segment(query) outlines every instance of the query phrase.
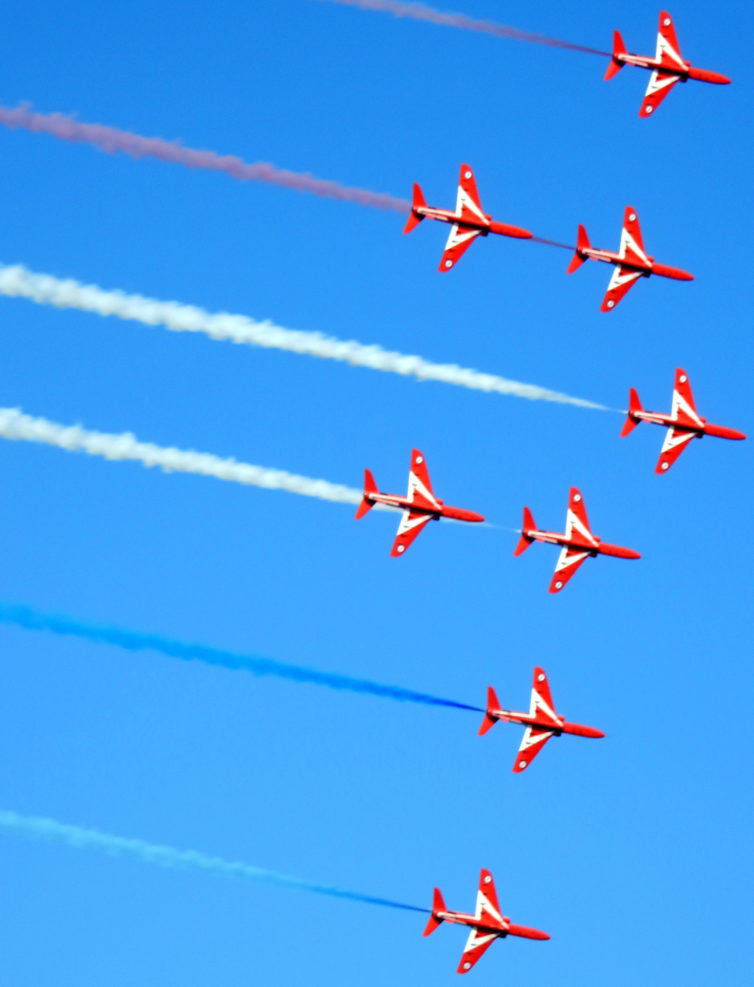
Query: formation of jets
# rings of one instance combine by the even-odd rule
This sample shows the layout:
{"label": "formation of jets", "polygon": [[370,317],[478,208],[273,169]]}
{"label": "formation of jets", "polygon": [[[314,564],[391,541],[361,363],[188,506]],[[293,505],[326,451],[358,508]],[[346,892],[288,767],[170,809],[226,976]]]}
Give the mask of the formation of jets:
{"label": "formation of jets", "polygon": [[[414,183],[411,210],[403,232],[410,233],[426,218],[450,224],[450,231],[439,265],[439,272],[449,272],[478,237],[494,234],[520,239],[532,239],[534,234],[527,229],[494,220],[482,207],[473,169],[465,162],[460,168],[455,210],[429,206],[420,186]],[[629,205],[625,210],[618,251],[592,247],[585,227],[579,224],[574,254],[566,272],[571,274],[589,260],[611,264],[614,270],[600,308],[604,312],[611,312],[638,280],[652,275],[687,282],[695,277],[684,269],[657,262],[645,249],[637,210]],[[558,545],[560,550],[548,592],[560,593],[587,558],[602,555],[625,559],[640,559],[638,551],[606,542],[592,532],[581,490],[570,488],[564,533],[538,529],[530,509],[524,506],[522,526],[514,554],[519,557],[534,541]],[[513,766],[514,773],[524,772],[551,737],[570,735],[597,739],[605,736],[601,730],[566,720],[556,711],[545,669],[535,666],[528,712],[503,709],[494,689],[490,686],[479,736],[486,734],[499,720],[525,727]],[[445,518],[476,522],[485,520],[480,514],[446,505],[434,495],[423,453],[413,449],[406,497],[380,493],[370,471],[366,469],[363,496],[355,517],[362,518],[376,503],[403,511],[391,555],[402,556],[430,520]],[[470,931],[457,971],[467,974],[496,939],[512,936],[540,940],[550,939],[546,932],[515,924],[502,913],[491,872],[482,869],[474,914],[448,910],[440,890],[435,887],[431,915],[423,934],[427,937],[444,922],[468,926]],[[720,84],[731,82],[726,76],[694,67],[682,58],[672,19],[664,10],[660,15],[655,57],[628,53],[620,33],[615,31],[612,56],[604,79],[612,79],[625,64],[650,70],[651,75],[639,116],[651,116],[676,83],[694,80]],[[629,407],[621,436],[627,436],[641,421],[661,425],[667,431],[655,472],[666,473],[692,439],[707,436],[738,440],[746,438],[743,432],[710,423],[698,414],[686,372],[679,368],[676,373],[670,414],[644,410],[635,388],[629,390]]]}
{"label": "formation of jets", "polygon": [[[425,217],[450,224],[451,229],[439,266],[441,273],[451,270],[477,237],[492,233],[520,239],[532,239],[535,235],[526,229],[493,220],[482,208],[473,170],[468,164],[461,164],[455,211],[428,206],[420,186],[414,183],[411,211],[403,232],[410,233]],[[640,277],[648,277],[652,274],[676,280],[689,281],[695,277],[682,269],[659,263],[645,252],[637,212],[630,206],[626,208],[619,251],[615,252],[592,247],[584,226],[579,224],[575,254],[566,272],[573,273],[587,258],[612,264],[615,268],[601,307],[602,312],[611,311]],[[664,10],[660,15],[656,55],[652,57],[628,53],[619,32],[614,32],[613,54],[605,76],[609,80],[625,65],[633,65],[651,70],[650,82],[639,114],[644,117],[651,115],[675,84],[690,79],[724,85],[731,81],[727,76],[692,66],[682,58],[671,16]]]}

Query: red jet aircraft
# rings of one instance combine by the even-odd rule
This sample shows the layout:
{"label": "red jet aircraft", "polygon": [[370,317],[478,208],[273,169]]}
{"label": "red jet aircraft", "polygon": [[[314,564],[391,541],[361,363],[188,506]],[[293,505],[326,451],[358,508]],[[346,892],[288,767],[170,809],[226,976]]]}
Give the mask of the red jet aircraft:
{"label": "red jet aircraft", "polygon": [[434,892],[432,913],[423,934],[428,937],[443,921],[470,926],[471,930],[457,972],[462,974],[468,972],[476,963],[495,939],[505,937],[509,935],[538,940],[549,940],[551,936],[539,930],[514,924],[501,912],[492,875],[489,871],[482,869],[480,877],[475,914],[448,911],[441,892],[435,887]]}
{"label": "red jet aircraft", "polygon": [[439,266],[439,271],[448,271],[453,267],[475,239],[493,233],[516,238],[533,238],[533,233],[524,229],[495,221],[483,211],[472,169],[466,164],[461,164],[456,208],[455,212],[428,206],[419,185],[414,183],[412,210],[403,232],[409,234],[425,217],[453,225]]}
{"label": "red jet aircraft", "polygon": [[648,277],[653,274],[677,280],[695,280],[693,275],[681,269],[658,263],[646,253],[636,210],[629,206],[625,209],[624,224],[622,229],[620,247],[618,253],[591,247],[584,225],[578,225],[577,247],[573,258],[567,270],[568,274],[573,273],[588,259],[609,263],[615,266],[608,288],[601,307],[602,312],[611,311],[640,277]]}
{"label": "red jet aircraft", "polygon": [[640,554],[631,549],[602,542],[599,538],[592,533],[581,493],[578,489],[571,487],[566,522],[566,530],[564,534],[537,530],[532,514],[528,507],[524,507],[521,537],[514,551],[515,556],[521,555],[533,541],[563,545],[549,589],[550,594],[561,591],[588,556],[606,555],[628,559],[639,559]]}
{"label": "red jet aircraft", "polygon": [[554,705],[546,673],[541,667],[535,667],[534,672],[529,713],[502,709],[494,689],[489,688],[486,714],[479,731],[480,736],[488,732],[498,720],[525,725],[526,729],[512,771],[519,773],[525,770],[551,737],[567,734],[593,738],[602,738],[606,735],[601,730],[567,721],[555,711]]}
{"label": "red jet aircraft", "polygon": [[729,84],[732,80],[724,75],[694,67],[682,58],[673,22],[669,13],[662,11],[659,17],[659,28],[655,57],[632,54],[627,51],[620,33],[615,30],[612,59],[603,79],[608,80],[617,74],[624,65],[633,65],[651,70],[652,74],[639,114],[642,117],[650,117],[678,81],[685,83],[690,79],[717,84]]}
{"label": "red jet aircraft", "polygon": [[668,471],[692,439],[709,435],[732,440],[741,440],[747,438],[743,432],[729,428],[712,424],[698,415],[688,377],[683,368],[676,369],[671,414],[665,414],[643,410],[637,391],[632,387],[629,392],[629,409],[626,421],[621,432],[621,437],[628,435],[642,420],[664,426],[668,429],[655,472],[660,474]]}
{"label": "red jet aircraft", "polygon": [[424,456],[419,450],[413,449],[412,453],[407,496],[403,497],[379,492],[373,476],[369,470],[365,470],[363,498],[355,515],[356,520],[362,517],[377,503],[400,509],[403,513],[391,552],[394,557],[401,556],[416,538],[427,522],[445,517],[460,521],[481,522],[485,520],[483,516],[477,513],[447,505],[434,495]]}

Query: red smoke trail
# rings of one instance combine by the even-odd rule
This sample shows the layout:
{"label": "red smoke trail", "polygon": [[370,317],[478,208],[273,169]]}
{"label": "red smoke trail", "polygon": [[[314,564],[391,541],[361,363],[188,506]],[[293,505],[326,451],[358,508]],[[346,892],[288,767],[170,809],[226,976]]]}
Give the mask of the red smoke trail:
{"label": "red smoke trail", "polygon": [[259,181],[321,196],[405,214],[409,212],[411,207],[408,201],[390,195],[342,185],[334,181],[321,179],[311,175],[280,169],[267,162],[248,163],[235,156],[222,156],[214,152],[187,148],[178,143],[156,138],[150,138],[104,125],[82,123],[70,116],[57,113],[47,114],[32,112],[24,104],[16,108],[0,106],[0,123],[11,128],[21,128],[29,131],[45,133],[69,142],[91,144],[108,153],[123,152],[135,158],[150,157],[194,168],[223,172],[240,181]]}
{"label": "red smoke trail", "polygon": [[536,236],[531,238],[532,242],[536,242],[541,244],[564,249],[572,252],[576,250],[575,246],[566,244],[556,241]]}
{"label": "red smoke trail", "polygon": [[406,18],[488,34],[502,38],[556,47],[610,57],[612,53],[567,42],[546,36],[525,32],[509,26],[493,22],[474,19],[465,15],[439,11],[423,3],[408,3],[397,0],[324,0],[324,2],[332,2],[380,12],[389,13],[399,18]]}

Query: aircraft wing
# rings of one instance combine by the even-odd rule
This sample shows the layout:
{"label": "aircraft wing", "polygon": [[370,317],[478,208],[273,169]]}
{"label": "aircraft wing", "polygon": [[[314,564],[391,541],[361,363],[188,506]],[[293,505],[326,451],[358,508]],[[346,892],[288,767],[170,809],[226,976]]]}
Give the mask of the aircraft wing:
{"label": "aircraft wing", "polygon": [[570,540],[576,535],[597,547],[598,542],[592,534],[582,494],[577,488],[571,487],[569,493],[569,502],[567,510],[565,536]]}
{"label": "aircraft wing", "polygon": [[590,554],[589,552],[564,546],[559,556],[549,589],[549,593],[556,593],[561,591]]}
{"label": "aircraft wing", "polygon": [[678,429],[671,427],[667,431],[655,472],[660,474],[668,471],[673,464],[679,457],[691,440],[695,438],[697,433],[682,429]]}
{"label": "aircraft wing", "polygon": [[[507,927],[506,922],[502,915],[493,877],[489,870],[481,869],[475,911],[475,918],[485,924],[500,927],[502,933]],[[472,927],[457,972],[466,973],[472,968],[500,933],[483,931]]]}
{"label": "aircraft wing", "polygon": [[542,749],[546,743],[553,735],[553,731],[536,727],[528,726],[525,731],[516,758],[513,769],[514,773],[519,773],[525,770]]}
{"label": "aircraft wing", "polygon": [[554,727],[560,727],[561,721],[556,712],[546,673],[541,667],[535,667],[534,672],[529,712],[531,716],[538,715],[538,719],[544,718],[550,721]]}
{"label": "aircraft wing", "polygon": [[410,510],[403,511],[397,533],[391,552],[391,556],[398,557],[404,553],[417,537],[427,523],[432,519],[432,515],[423,512]]}
{"label": "aircraft wing", "polygon": [[652,264],[645,250],[637,211],[632,206],[626,206],[619,250],[619,256],[629,264],[648,267]]}
{"label": "aircraft wing", "polygon": [[461,229],[458,224],[453,224],[439,266],[440,272],[452,269],[471,244],[480,234],[479,230],[465,228]]}
{"label": "aircraft wing", "polygon": [[415,506],[430,510],[440,510],[441,504],[435,496],[433,491],[425,457],[419,449],[412,449],[407,498]]}
{"label": "aircraft wing", "polygon": [[675,85],[681,80],[681,76],[670,71],[662,70],[654,70],[651,74],[647,90],[639,112],[639,117],[646,117],[651,116]]}
{"label": "aircraft wing", "polygon": [[481,932],[474,928],[472,928],[462,955],[457,972],[461,974],[469,972],[490,946],[498,937],[498,933]]}
{"label": "aircraft wing", "polygon": [[641,272],[616,264],[609,285],[601,306],[601,311],[606,312],[611,311],[626,294],[637,280],[642,276]]}
{"label": "aircraft wing", "polygon": [[476,929],[472,929],[467,940],[456,973],[468,973],[471,968],[481,959],[493,943],[498,937],[496,932],[480,932]]}
{"label": "aircraft wing", "polygon": [[681,55],[680,47],[671,15],[666,11],[660,11],[659,20],[656,53],[656,61],[664,67],[681,71],[685,71],[687,66]]}
{"label": "aircraft wing", "polygon": [[671,416],[680,423],[701,428],[704,424],[697,411],[688,376],[682,368],[676,368]]}
{"label": "aircraft wing", "polygon": [[462,164],[460,168],[456,207],[456,213],[460,219],[477,223],[488,224],[489,220],[483,211],[473,171],[468,164]]}

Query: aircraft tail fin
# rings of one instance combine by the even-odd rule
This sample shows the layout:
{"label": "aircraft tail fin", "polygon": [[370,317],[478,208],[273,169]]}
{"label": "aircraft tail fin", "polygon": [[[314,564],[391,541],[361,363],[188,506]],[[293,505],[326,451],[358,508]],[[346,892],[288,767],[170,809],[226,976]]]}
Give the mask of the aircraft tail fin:
{"label": "aircraft tail fin", "polygon": [[478,732],[478,736],[483,735],[491,729],[497,721],[496,717],[491,713],[500,709],[500,704],[494,689],[488,686],[486,714]]}
{"label": "aircraft tail fin", "polygon": [[514,551],[514,556],[520,555],[532,544],[533,539],[527,535],[527,531],[537,528],[532,514],[528,507],[524,507],[523,514],[521,537]]}
{"label": "aircraft tail fin", "polygon": [[355,519],[360,519],[374,506],[374,502],[370,496],[378,492],[378,488],[370,470],[366,469],[364,472],[364,494],[355,515]]}
{"label": "aircraft tail fin", "polygon": [[424,219],[424,215],[418,214],[416,210],[422,207],[426,207],[427,204],[420,186],[415,182],[413,186],[412,211],[402,232],[409,233]]}
{"label": "aircraft tail fin", "polygon": [[614,31],[613,36],[613,48],[611,61],[604,76],[604,81],[610,80],[618,73],[625,63],[619,59],[619,55],[625,55],[627,51],[621,35],[618,31]]}
{"label": "aircraft tail fin", "polygon": [[591,246],[586,229],[581,223],[578,227],[576,250],[567,270],[569,274],[575,271],[586,261],[586,256],[583,251]]}
{"label": "aircraft tail fin", "polygon": [[627,436],[639,423],[641,420],[635,417],[635,413],[643,410],[639,396],[637,392],[634,388],[630,388],[629,393],[629,408],[627,417],[620,434],[621,437]]}
{"label": "aircraft tail fin", "polygon": [[424,937],[429,935],[442,924],[443,919],[438,917],[438,913],[447,911],[447,909],[441,891],[435,887],[433,898],[432,912],[423,933]]}

